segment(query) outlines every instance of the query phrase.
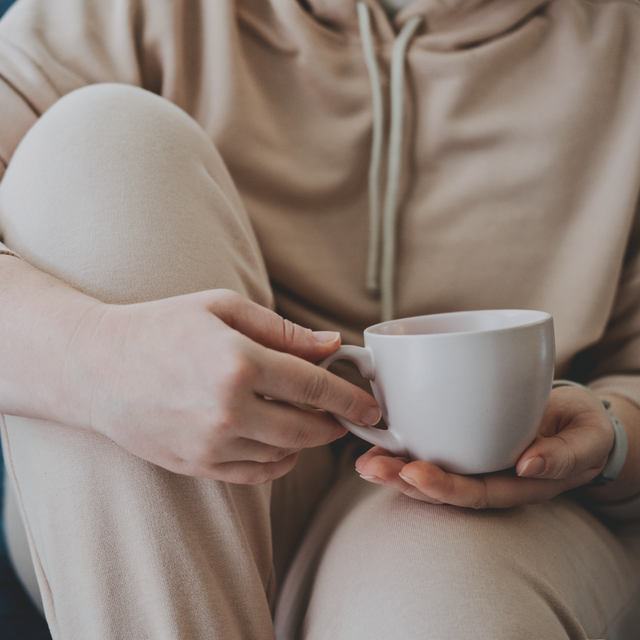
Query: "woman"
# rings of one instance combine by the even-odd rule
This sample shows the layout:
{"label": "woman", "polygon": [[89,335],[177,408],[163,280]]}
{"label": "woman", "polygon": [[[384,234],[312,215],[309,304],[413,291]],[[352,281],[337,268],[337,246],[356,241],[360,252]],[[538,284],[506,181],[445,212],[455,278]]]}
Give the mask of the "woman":
{"label": "woman", "polygon": [[[616,434],[603,399],[624,426],[627,442],[624,466],[605,487],[581,490],[583,496],[613,517],[638,517],[640,401],[636,221],[640,167],[637,67],[640,17],[636,3],[522,0],[448,3],[303,0],[172,3],[20,0],[1,24],[1,155],[8,167],[0,187],[1,227],[7,255],[0,255],[3,445],[27,527],[47,617],[54,637],[270,638],[276,588],[297,547],[313,562],[322,546],[301,631],[306,638],[417,637],[566,638],[601,637],[611,632],[640,587],[638,536],[611,531],[563,492],[586,485],[608,465]],[[327,444],[345,434],[324,410],[370,425],[380,418],[376,402],[356,386],[311,365],[344,342],[359,343],[363,327],[384,319],[468,308],[541,308],[554,316],[558,349],[557,374],[590,386],[554,389],[537,439],[510,473],[465,478],[373,449],[355,462],[367,485],[348,470],[353,448],[347,448],[338,467]]]}

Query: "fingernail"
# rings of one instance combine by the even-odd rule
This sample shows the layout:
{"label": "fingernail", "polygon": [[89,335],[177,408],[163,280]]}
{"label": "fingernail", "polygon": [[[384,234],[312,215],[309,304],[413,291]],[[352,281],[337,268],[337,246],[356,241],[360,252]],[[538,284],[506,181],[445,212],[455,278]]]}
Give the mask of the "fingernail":
{"label": "fingernail", "polygon": [[377,424],[381,418],[381,411],[377,408],[371,407],[366,410],[361,419],[364,424],[372,426]]}
{"label": "fingernail", "polygon": [[316,339],[319,343],[325,344],[329,344],[335,342],[340,339],[340,332],[324,331],[316,331],[313,332]]}
{"label": "fingernail", "polygon": [[399,472],[399,477],[403,480],[409,484],[413,486],[417,486],[417,483],[412,479],[404,476],[400,473]]}
{"label": "fingernail", "polygon": [[521,470],[518,474],[518,476],[523,477],[537,477],[544,473],[546,466],[546,462],[544,458],[538,456],[533,458],[532,458],[526,462]]}
{"label": "fingernail", "polygon": [[360,475],[361,478],[367,480],[371,481],[374,480],[378,480],[380,479],[376,476],[370,476]]}

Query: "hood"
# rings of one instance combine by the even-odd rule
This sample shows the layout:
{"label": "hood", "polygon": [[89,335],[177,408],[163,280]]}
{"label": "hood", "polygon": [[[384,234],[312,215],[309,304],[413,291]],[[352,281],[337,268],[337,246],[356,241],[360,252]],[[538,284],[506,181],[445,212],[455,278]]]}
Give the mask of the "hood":
{"label": "hood", "polygon": [[[502,35],[517,26],[536,12],[544,10],[551,0],[414,0],[390,19],[380,4],[375,0],[365,0],[371,11],[377,37],[392,41],[404,24],[414,15],[423,16],[423,24],[412,46],[444,51],[470,47]],[[297,0],[322,24],[339,32],[358,32],[357,0]]]}

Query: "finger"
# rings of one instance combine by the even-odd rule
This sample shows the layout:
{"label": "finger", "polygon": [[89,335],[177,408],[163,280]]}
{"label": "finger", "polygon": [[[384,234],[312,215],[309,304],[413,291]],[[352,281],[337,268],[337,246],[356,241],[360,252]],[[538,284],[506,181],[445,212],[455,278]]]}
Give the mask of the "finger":
{"label": "finger", "polygon": [[[343,436],[347,433],[346,429],[325,412],[314,410],[306,410],[281,402],[256,397],[253,405],[248,408],[249,416],[244,419],[241,431],[236,432],[240,439],[257,442],[275,449],[299,450],[328,444]],[[248,457],[244,459],[262,461],[257,458]]]}
{"label": "finger", "polygon": [[360,474],[369,475],[373,474],[373,469],[368,467],[368,462],[374,458],[379,457],[395,458],[402,461],[403,465],[408,463],[411,459],[407,458],[401,458],[394,455],[378,445],[372,447],[358,458],[355,465],[356,469]]}
{"label": "finger", "polygon": [[413,498],[433,504],[447,504],[474,509],[491,508],[504,508],[527,503],[535,503],[545,501],[571,488],[566,481],[532,480],[520,478],[509,472],[479,476],[464,476],[448,473],[436,466],[426,462],[418,461],[407,463],[382,449],[376,447],[359,458],[356,465],[363,479],[395,489]]}
{"label": "finger", "polygon": [[408,464],[401,471],[402,480],[413,486],[432,501],[437,501],[447,504],[475,509],[494,508],[505,508],[523,504],[536,503],[548,500],[573,487],[567,480],[532,479],[520,478],[511,473],[506,472],[476,476],[465,476],[447,473],[438,467],[427,462],[417,461]]}
{"label": "finger", "polygon": [[553,436],[538,436],[534,442],[521,456],[516,466],[517,474],[522,477],[555,479],[574,478],[587,482],[599,472],[604,465],[613,444],[614,433],[609,417],[604,410],[585,413]]}
{"label": "finger", "polygon": [[300,449],[285,448],[268,445],[262,442],[245,438],[238,438],[228,445],[218,458],[216,463],[221,464],[229,462],[254,462],[263,463],[279,462],[293,454],[299,453]]}
{"label": "finger", "polygon": [[340,333],[325,331],[316,332],[287,320],[270,310],[255,303],[232,291],[218,290],[213,292],[208,292],[211,297],[210,310],[227,325],[262,345],[274,350],[289,353],[311,362],[315,362],[333,353],[340,345]]}
{"label": "finger", "polygon": [[221,464],[217,464],[211,468],[210,477],[235,484],[254,485],[262,484],[272,481],[285,475],[291,471],[296,464],[298,453],[294,453],[282,460],[277,462],[263,463],[248,461],[234,462],[229,462]]}
{"label": "finger", "polygon": [[361,478],[369,482],[376,484],[380,484],[403,493],[409,497],[433,504],[442,504],[441,502],[428,496],[412,485],[408,483],[402,478],[401,473],[404,466],[406,466],[407,459],[395,457],[382,449],[379,455],[368,456],[363,463],[362,457],[358,459],[356,470],[360,470]]}
{"label": "finger", "polygon": [[254,387],[255,391],[261,395],[276,398],[285,402],[309,405],[339,415],[360,425],[375,425],[380,419],[381,415],[377,403],[373,397],[361,389],[326,370],[293,356],[273,351],[266,351],[258,361],[260,367]]}

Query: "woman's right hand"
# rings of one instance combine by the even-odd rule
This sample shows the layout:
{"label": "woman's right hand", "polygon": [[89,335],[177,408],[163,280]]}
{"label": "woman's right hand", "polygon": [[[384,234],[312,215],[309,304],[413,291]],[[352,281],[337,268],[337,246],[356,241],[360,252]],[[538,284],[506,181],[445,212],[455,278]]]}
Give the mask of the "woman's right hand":
{"label": "woman's right hand", "polygon": [[[230,291],[216,290],[138,304],[117,306],[98,303],[87,309],[69,341],[63,384],[70,402],[62,411],[68,423],[104,434],[135,455],[177,473],[246,484],[262,483],[280,477],[292,469],[300,449],[326,444],[346,434],[344,429],[325,412],[330,411],[359,424],[375,424],[380,416],[376,401],[365,392],[312,363],[333,353],[340,345],[340,334],[311,332]],[[310,405],[321,410],[302,409],[292,403]]]}

